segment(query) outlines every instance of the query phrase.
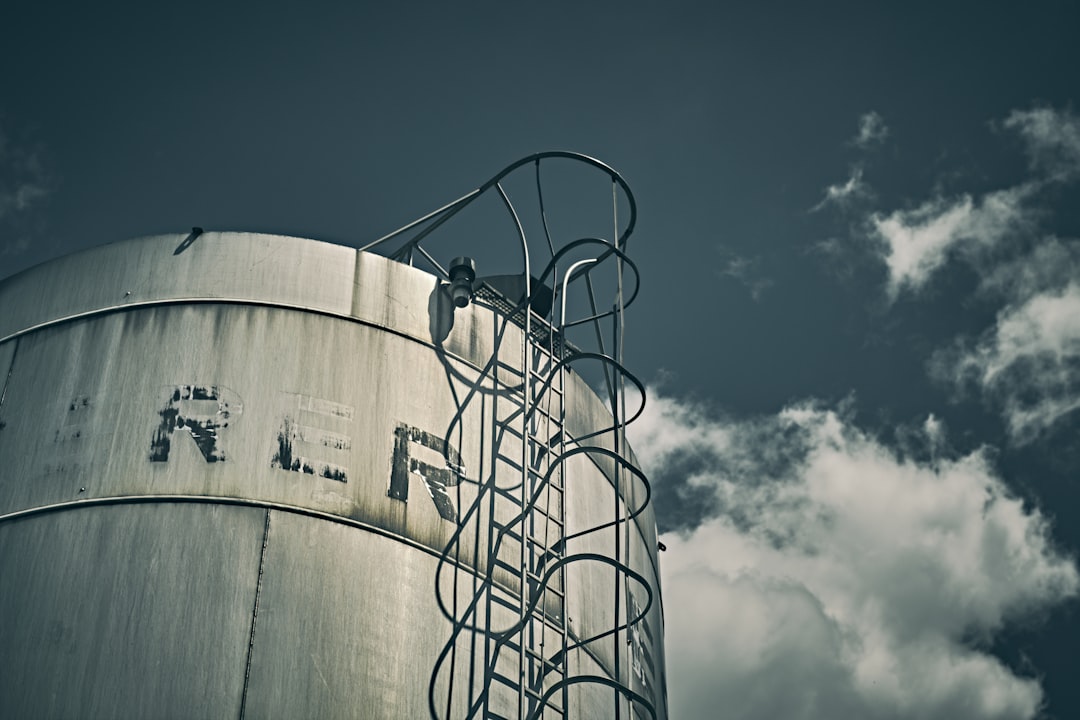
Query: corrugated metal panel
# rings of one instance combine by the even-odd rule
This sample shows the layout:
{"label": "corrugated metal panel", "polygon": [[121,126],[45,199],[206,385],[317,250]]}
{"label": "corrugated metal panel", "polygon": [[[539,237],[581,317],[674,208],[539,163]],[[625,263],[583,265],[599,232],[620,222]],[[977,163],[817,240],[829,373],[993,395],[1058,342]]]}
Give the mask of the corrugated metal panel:
{"label": "corrugated metal panel", "polygon": [[7,309],[0,320],[0,337],[56,319],[97,310],[146,302],[202,298],[232,298],[290,304],[346,314],[351,308],[355,250],[325,243],[305,242],[273,235],[207,232],[178,253],[186,238],[184,234],[164,235],[120,242],[70,255],[29,269],[0,284],[0,305]]}
{"label": "corrugated metal panel", "polygon": [[260,509],[168,504],[101,507],[49,513],[0,524],[0,714],[4,718],[218,718],[239,716],[252,610],[254,604],[265,512]]}
{"label": "corrugated metal panel", "polygon": [[[273,235],[230,232],[206,232],[178,254],[187,236],[181,234],[156,236],[120,242],[70,255],[29,269],[0,283],[0,340],[38,326],[66,318],[145,305],[216,300],[297,308],[361,320],[428,342],[432,342],[435,278],[417,269],[344,246]],[[472,331],[472,311],[456,314],[451,321],[465,328],[447,341],[447,350],[477,361],[491,356],[490,333]]]}
{"label": "corrugated metal panel", "polygon": [[[323,718],[428,718],[429,692],[437,656],[450,633],[450,624],[438,608],[432,589],[436,559],[385,537],[287,513],[273,512],[271,517],[245,717],[252,718],[286,717]],[[445,709],[448,699],[458,717],[468,705],[468,672],[455,677],[456,695],[449,697],[450,676],[436,678],[434,695],[438,708]],[[459,600],[464,601],[468,579],[463,577]]]}

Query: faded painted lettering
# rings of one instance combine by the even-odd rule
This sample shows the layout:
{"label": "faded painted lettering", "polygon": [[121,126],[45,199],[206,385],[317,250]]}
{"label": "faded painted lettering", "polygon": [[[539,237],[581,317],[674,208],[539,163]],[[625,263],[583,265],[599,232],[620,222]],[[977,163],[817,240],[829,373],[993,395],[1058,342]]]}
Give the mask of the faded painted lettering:
{"label": "faded painted lettering", "polygon": [[348,473],[346,467],[338,464],[297,454],[297,443],[301,442],[310,445],[320,445],[324,448],[343,451],[351,448],[351,439],[347,436],[297,424],[288,415],[283,421],[277,436],[276,450],[271,460],[271,467],[317,476],[341,482],[348,482]]}
{"label": "faded painted lettering", "polygon": [[[340,482],[347,482],[349,473],[347,465],[348,456],[352,443],[350,436],[336,430],[327,429],[327,425],[343,430],[354,416],[354,408],[331,400],[298,394],[296,409],[283,417],[276,439],[275,450],[270,462],[271,467],[324,478]],[[298,416],[304,422],[297,422]]]}
{"label": "faded painted lettering", "polygon": [[220,386],[178,385],[171,388],[164,407],[158,412],[160,421],[151,440],[150,460],[154,462],[167,462],[171,451],[173,434],[177,431],[192,438],[207,463],[226,461],[226,454],[221,444],[220,431],[228,427],[231,418],[242,413],[243,407],[239,397],[232,391]]}
{"label": "faded painted lettering", "polygon": [[298,400],[298,409],[302,411],[311,412],[327,416],[341,419],[351,421],[354,415],[354,408],[347,405],[324,399],[300,394],[297,396]]}
{"label": "faded painted lettering", "polygon": [[[460,453],[440,437],[400,422],[394,430],[394,448],[388,496],[406,503],[408,499],[410,473],[420,476],[424,481],[429,494],[442,519],[456,521],[456,510],[446,488],[457,486],[465,474]],[[414,443],[441,454],[446,460],[445,467],[437,467],[411,456],[410,447]]]}

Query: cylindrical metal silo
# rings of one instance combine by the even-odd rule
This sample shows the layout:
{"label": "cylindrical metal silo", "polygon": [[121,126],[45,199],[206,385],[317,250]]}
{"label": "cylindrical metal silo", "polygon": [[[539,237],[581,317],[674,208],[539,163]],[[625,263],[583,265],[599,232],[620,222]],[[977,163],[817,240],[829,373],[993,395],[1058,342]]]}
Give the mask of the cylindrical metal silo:
{"label": "cylindrical metal silo", "polygon": [[663,642],[655,534],[647,490],[609,408],[573,369],[572,353],[556,330],[515,305],[516,297],[484,284],[464,309],[450,303],[447,282],[406,264],[346,247],[282,236],[212,232],[152,237],[110,245],[48,262],[0,284],[0,717],[439,717],[665,717]]}

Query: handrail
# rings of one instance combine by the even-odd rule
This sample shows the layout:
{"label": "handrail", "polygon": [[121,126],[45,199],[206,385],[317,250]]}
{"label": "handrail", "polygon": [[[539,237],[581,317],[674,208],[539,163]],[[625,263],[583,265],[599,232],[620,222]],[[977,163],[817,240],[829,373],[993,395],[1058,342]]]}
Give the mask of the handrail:
{"label": "handrail", "polygon": [[[413,247],[490,189],[498,187],[501,181],[519,168],[530,163],[535,163],[538,170],[541,161],[558,158],[574,160],[598,169],[609,176],[622,190],[629,204],[630,216],[626,227],[614,243],[614,247],[624,251],[629,237],[635,229],[637,214],[636,201],[627,183],[617,171],[601,161],[585,154],[569,151],[556,150],[537,153],[522,158],[505,167],[474,190],[360,247],[359,251],[370,251],[418,226],[430,221],[430,225],[424,228],[390,255],[392,257],[399,255],[409,246]],[[544,225],[547,232],[546,216],[543,216]]]}

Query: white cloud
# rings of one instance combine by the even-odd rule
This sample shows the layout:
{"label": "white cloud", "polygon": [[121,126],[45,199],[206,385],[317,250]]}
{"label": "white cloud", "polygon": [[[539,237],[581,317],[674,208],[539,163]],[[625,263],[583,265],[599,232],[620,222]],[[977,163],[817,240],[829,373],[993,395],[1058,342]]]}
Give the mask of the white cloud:
{"label": "white cloud", "polygon": [[934,355],[930,362],[931,375],[962,388],[972,385],[1000,409],[1012,441],[1023,444],[1031,441],[1080,407],[1080,280],[1080,241],[1047,237],[1042,238],[1029,252],[996,264],[984,272],[980,285],[980,294],[1005,301],[992,326],[985,330],[977,340],[962,338]]}
{"label": "white cloud", "polygon": [[1066,181],[1080,174],[1080,119],[1069,112],[1044,107],[1012,112],[1002,125],[1018,133],[1026,145],[1033,174],[1029,181],[976,198],[966,194],[952,199],[937,197],[914,209],[872,214],[867,223],[888,271],[886,290],[891,301],[905,291],[919,293],[952,258],[960,258],[980,276],[979,293],[984,297],[999,296],[1006,300],[994,323],[977,342],[961,339],[948,349],[936,353],[930,364],[932,374],[961,386],[973,382],[988,399],[999,404],[1012,440],[1026,443],[1080,406],[1080,329],[1069,314],[1080,310],[1071,282],[1080,275],[1080,245],[1036,234],[1038,212],[1031,200],[1050,183]]}
{"label": "white cloud", "polygon": [[868,189],[863,180],[863,171],[861,167],[857,166],[852,169],[851,175],[845,183],[831,185],[826,188],[825,195],[821,201],[811,208],[810,212],[817,212],[829,204],[844,206],[853,199],[868,194]]}
{"label": "white cloud", "polygon": [[[905,289],[916,292],[924,288],[931,277],[944,266],[953,254],[962,254],[982,275],[992,271],[992,263],[985,262],[987,253],[1011,233],[1031,227],[1032,212],[1028,201],[1050,181],[1065,181],[1080,173],[1080,119],[1070,113],[1047,108],[1037,108],[1026,111],[1014,110],[1003,123],[1004,127],[1017,132],[1025,141],[1031,165],[1036,175],[1029,181],[975,198],[967,193],[951,199],[936,197],[911,210],[897,210],[888,214],[874,213],[867,218],[871,234],[882,243],[882,256],[888,267],[888,295],[893,300]],[[821,205],[830,200],[828,192]]]}
{"label": "white cloud", "polygon": [[1013,303],[1024,301],[1039,293],[1052,289],[1061,289],[1075,278],[1080,277],[1080,241],[1063,239],[1052,236],[1045,236],[1027,253],[999,263],[984,271],[980,284],[980,291],[986,295],[996,295],[1004,297]]}
{"label": "white cloud", "polygon": [[1080,284],[1075,280],[1064,287],[1036,293],[1022,302],[1006,306],[998,315],[995,323],[973,347],[961,341],[953,349],[938,354],[932,362],[933,373],[961,384],[972,380],[990,397],[999,401],[1011,436],[1017,442],[1027,442],[1065,416],[1080,408]]}
{"label": "white cloud", "polygon": [[[1019,676],[984,648],[1010,620],[1047,608],[1078,592],[1078,574],[1072,562],[1052,550],[1046,519],[1011,496],[983,453],[919,463],[899,455],[854,426],[845,413],[810,404],[796,405],[773,417],[743,423],[718,418],[706,409],[651,393],[645,417],[630,438],[647,468],[656,473],[688,453],[704,459],[679,488],[705,489],[714,497],[715,514],[685,533],[664,535],[669,551],[662,556],[671,716],[702,717],[759,718],[1032,718],[1039,710],[1043,695],[1037,679]],[[928,418],[926,442],[940,448],[944,439],[940,424]]]}
{"label": "white cloud", "polygon": [[887,136],[889,131],[881,115],[876,112],[872,111],[860,116],[858,133],[852,142],[857,146],[861,148],[867,148],[875,144],[882,142]]}
{"label": "white cloud", "polygon": [[1062,181],[1074,176],[1080,169],[1080,119],[1066,111],[1062,112],[1046,107],[1026,111],[1014,110],[1004,122],[1005,127],[1017,131],[1026,142],[1032,168],[1047,174],[1050,179]]}
{"label": "white cloud", "polygon": [[912,210],[899,210],[887,215],[874,213],[869,220],[872,233],[882,244],[882,256],[888,268],[888,295],[894,300],[902,290],[920,291],[955,251],[976,259],[989,252],[1010,234],[1029,225],[1028,211],[1024,208],[1024,201],[1034,190],[1034,185],[1021,185],[988,194],[977,202],[967,194],[954,200],[934,199]]}
{"label": "white cloud", "polygon": [[[0,256],[19,254],[27,248],[29,243],[24,225],[28,213],[51,193],[50,179],[42,164],[37,149],[13,143],[0,127],[0,229],[4,238],[0,245]],[[12,239],[13,231],[16,238]]]}
{"label": "white cloud", "polygon": [[721,260],[721,266],[717,272],[720,276],[733,278],[748,289],[753,300],[758,301],[766,290],[774,285],[774,281],[760,273],[760,258],[751,258],[733,253],[720,246]]}

